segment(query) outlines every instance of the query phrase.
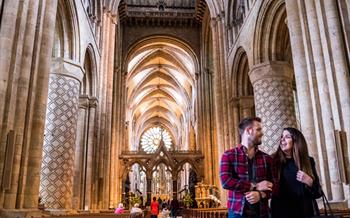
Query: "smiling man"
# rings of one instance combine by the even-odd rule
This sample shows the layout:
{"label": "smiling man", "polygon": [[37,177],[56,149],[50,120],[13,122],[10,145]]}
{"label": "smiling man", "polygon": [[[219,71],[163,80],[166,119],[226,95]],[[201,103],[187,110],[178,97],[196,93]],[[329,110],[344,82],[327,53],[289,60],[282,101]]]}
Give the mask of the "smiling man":
{"label": "smiling man", "polygon": [[261,119],[257,117],[243,119],[239,125],[239,130],[241,137],[241,143],[237,146],[235,148],[225,151],[221,158],[220,169],[220,177],[223,188],[228,190],[228,198],[227,205],[229,218],[242,218],[240,217],[251,218],[268,217],[268,198],[270,197],[273,184],[269,181],[272,181],[272,160],[269,155],[259,150],[257,146],[261,144],[263,135],[261,123]]}

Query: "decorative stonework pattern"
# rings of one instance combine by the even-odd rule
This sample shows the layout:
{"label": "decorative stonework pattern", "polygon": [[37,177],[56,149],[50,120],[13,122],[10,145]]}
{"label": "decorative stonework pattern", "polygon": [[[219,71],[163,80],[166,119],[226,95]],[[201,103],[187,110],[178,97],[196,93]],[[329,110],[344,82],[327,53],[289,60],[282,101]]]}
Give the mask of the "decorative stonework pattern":
{"label": "decorative stonework pattern", "polygon": [[263,130],[264,132],[263,142],[260,148],[265,152],[269,154],[273,153],[278,147],[281,134],[283,128],[288,126],[295,127],[296,123],[295,116],[293,95],[292,84],[288,81],[278,78],[270,78],[266,79],[262,79],[254,83],[254,91],[256,111],[256,115],[262,119]]}
{"label": "decorative stonework pattern", "polygon": [[69,209],[71,205],[73,170],[74,147],[76,135],[79,88],[80,83],[75,79],[59,75],[51,74],[50,76],[48,100],[46,114],[45,133],[43,151],[43,155],[40,185],[40,195],[44,204],[50,209]]}

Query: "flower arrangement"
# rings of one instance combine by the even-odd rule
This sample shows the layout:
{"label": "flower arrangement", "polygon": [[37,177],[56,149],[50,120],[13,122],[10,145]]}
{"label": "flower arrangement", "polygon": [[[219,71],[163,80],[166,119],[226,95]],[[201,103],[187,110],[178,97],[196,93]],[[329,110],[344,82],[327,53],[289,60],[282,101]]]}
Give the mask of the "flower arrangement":
{"label": "flower arrangement", "polygon": [[135,204],[136,203],[141,204],[142,203],[141,200],[140,196],[134,195],[136,196],[131,196],[129,201],[130,203],[130,208],[134,206]]}
{"label": "flower arrangement", "polygon": [[189,208],[191,205],[192,207],[193,201],[191,194],[187,193],[186,193],[183,198],[183,202],[185,206],[185,207]]}

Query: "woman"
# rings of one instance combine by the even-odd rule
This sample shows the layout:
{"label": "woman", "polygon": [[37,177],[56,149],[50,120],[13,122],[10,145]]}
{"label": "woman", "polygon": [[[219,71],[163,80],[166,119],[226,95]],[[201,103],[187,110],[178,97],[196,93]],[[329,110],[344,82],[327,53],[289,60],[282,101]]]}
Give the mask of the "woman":
{"label": "woman", "polygon": [[319,213],[315,199],[321,197],[321,191],[319,181],[315,167],[315,163],[314,159],[308,156],[307,143],[302,133],[297,129],[289,127],[284,129],[281,138],[279,147],[275,154],[273,155],[275,171],[275,181],[271,204],[271,212],[272,218],[304,218],[313,216]]}
{"label": "woman", "polygon": [[157,201],[156,197],[153,197],[153,201],[152,201],[150,206],[151,212],[151,218],[157,218],[157,217],[159,213],[159,205]]}

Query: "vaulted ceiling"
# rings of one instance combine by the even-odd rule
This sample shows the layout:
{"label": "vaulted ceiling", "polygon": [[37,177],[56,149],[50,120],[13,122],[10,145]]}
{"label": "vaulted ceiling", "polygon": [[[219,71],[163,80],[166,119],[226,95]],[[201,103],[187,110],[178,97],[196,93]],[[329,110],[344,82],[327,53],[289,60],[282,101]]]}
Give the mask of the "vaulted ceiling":
{"label": "vaulted ceiling", "polygon": [[134,149],[138,148],[141,135],[148,129],[154,126],[160,126],[168,131],[171,135],[175,146],[182,146],[181,132],[185,129],[187,133],[190,113],[193,108],[193,103],[195,95],[195,75],[198,67],[197,59],[191,49],[181,42],[168,38],[151,39],[152,40],[134,48],[129,54],[127,64],[127,119],[129,123],[129,132],[135,137],[130,139],[130,144]]}

